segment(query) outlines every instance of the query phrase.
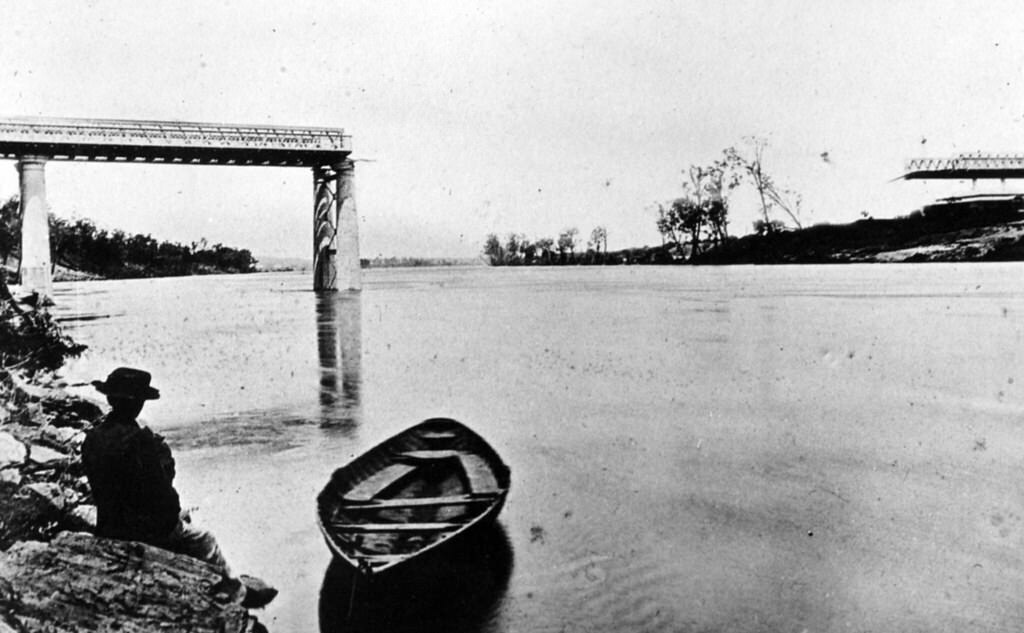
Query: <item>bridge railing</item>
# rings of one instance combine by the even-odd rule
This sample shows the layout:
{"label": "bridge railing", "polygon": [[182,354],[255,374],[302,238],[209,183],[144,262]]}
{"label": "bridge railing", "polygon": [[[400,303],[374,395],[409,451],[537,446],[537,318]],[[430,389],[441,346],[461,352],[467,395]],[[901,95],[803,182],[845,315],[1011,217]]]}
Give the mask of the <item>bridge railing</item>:
{"label": "bridge railing", "polygon": [[325,128],[239,125],[153,121],[130,121],[94,119],[35,119],[29,118],[7,119],[0,118],[0,138],[12,142],[39,144],[80,144],[87,145],[180,147],[194,149],[273,149],[277,150],[342,152],[350,150],[350,137],[338,128]]}

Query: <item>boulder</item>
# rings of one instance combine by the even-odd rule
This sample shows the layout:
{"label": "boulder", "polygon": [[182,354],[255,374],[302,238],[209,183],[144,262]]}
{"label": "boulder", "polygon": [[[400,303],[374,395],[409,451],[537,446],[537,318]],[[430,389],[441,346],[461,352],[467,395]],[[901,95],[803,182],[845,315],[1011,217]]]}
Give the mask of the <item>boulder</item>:
{"label": "boulder", "polygon": [[57,466],[66,463],[70,461],[70,456],[66,454],[44,446],[32,444],[29,449],[28,461],[32,464],[43,466]]}
{"label": "boulder", "polygon": [[10,465],[17,465],[24,462],[28,453],[27,449],[23,443],[18,440],[12,435],[6,432],[0,432],[0,468]]}
{"label": "boulder", "polygon": [[96,528],[97,516],[97,509],[95,505],[87,504],[84,504],[73,507],[67,515],[67,521],[70,527],[77,530],[90,532],[94,532]]}
{"label": "boulder", "polygon": [[8,374],[15,391],[16,396],[22,401],[28,400],[34,402],[41,401],[49,395],[51,390],[47,387],[35,384],[25,377],[16,372],[12,372]]}
{"label": "boulder", "polygon": [[63,426],[57,426],[52,424],[42,429],[41,434],[43,439],[51,443],[52,445],[73,447],[81,444],[84,440],[84,433],[74,428]]}
{"label": "boulder", "polygon": [[62,392],[57,396],[48,398],[42,402],[43,409],[52,419],[52,424],[59,427],[68,427],[82,429],[86,428],[89,424],[101,418],[103,413],[100,407],[93,402]]}
{"label": "boulder", "polygon": [[19,542],[0,556],[0,613],[5,612],[14,629],[28,633],[80,633],[115,631],[133,633],[168,630],[202,633],[244,633],[262,628],[235,599],[219,603],[211,590],[221,578],[215,568],[198,560],[139,543],[97,538],[82,533],[62,532],[49,543]]}
{"label": "boulder", "polygon": [[[52,538],[63,515],[49,499],[48,493],[38,494],[12,484],[4,483],[0,485],[0,550],[6,549],[17,541],[32,540],[48,540]],[[0,613],[4,612],[0,607]]]}
{"label": "boulder", "polygon": [[28,426],[42,426],[48,423],[49,419],[42,408],[41,404],[34,402],[19,406],[12,415],[13,422]]}
{"label": "boulder", "polygon": [[68,505],[68,498],[60,485],[53,483],[34,483],[23,486],[22,491],[42,501],[53,510],[57,512],[63,512]]}

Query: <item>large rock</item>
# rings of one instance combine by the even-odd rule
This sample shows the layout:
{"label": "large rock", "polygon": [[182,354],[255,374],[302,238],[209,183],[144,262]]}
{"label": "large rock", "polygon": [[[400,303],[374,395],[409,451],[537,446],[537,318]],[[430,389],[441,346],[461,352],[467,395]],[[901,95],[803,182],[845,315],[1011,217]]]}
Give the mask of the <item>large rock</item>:
{"label": "large rock", "polygon": [[34,383],[26,377],[16,372],[10,372],[8,375],[15,390],[16,397],[21,401],[30,401],[34,402],[42,400],[48,396],[51,392],[50,388]]}
{"label": "large rock", "polygon": [[79,446],[84,440],[84,432],[71,427],[61,426],[57,426],[52,424],[42,429],[41,434],[42,438],[54,446],[65,447],[72,447]]}
{"label": "large rock", "polygon": [[43,502],[55,512],[62,512],[68,507],[69,503],[68,497],[65,493],[61,486],[55,483],[41,483],[26,484],[22,490],[27,494]]}
{"label": "large rock", "polygon": [[66,454],[44,446],[33,444],[30,448],[28,459],[29,462],[40,466],[56,466],[63,465],[69,462],[71,458]]}
{"label": "large rock", "polygon": [[12,435],[6,432],[0,432],[0,469],[8,466],[22,464],[25,460],[28,453],[27,449],[23,443],[18,440]]}
{"label": "large rock", "polygon": [[30,540],[49,540],[53,536],[57,526],[64,516],[47,497],[11,483],[0,483],[0,550],[8,549],[15,541]]}
{"label": "large rock", "polygon": [[91,423],[102,417],[103,412],[99,406],[91,402],[64,392],[57,392],[42,402],[43,409],[50,415],[52,424],[59,427],[70,427],[80,429],[84,429]]}
{"label": "large rock", "polygon": [[209,590],[220,579],[214,567],[197,560],[138,543],[96,538],[80,533],[63,532],[50,543],[24,542],[15,544],[0,559],[0,612],[27,633],[79,633],[117,631],[124,633],[138,633],[156,631],[188,631],[198,633],[242,633],[260,627],[237,602],[218,603]]}
{"label": "large rock", "polygon": [[70,528],[82,531],[95,532],[97,521],[97,509],[95,505],[89,504],[83,504],[73,507],[67,514],[67,520]]}

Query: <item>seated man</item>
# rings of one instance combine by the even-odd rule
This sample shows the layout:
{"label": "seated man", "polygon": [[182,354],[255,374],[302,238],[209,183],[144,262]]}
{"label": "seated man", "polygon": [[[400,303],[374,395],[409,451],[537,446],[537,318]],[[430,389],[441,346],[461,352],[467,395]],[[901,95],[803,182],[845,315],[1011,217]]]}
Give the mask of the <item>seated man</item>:
{"label": "seated man", "polygon": [[97,536],[142,542],[202,560],[216,566],[226,580],[219,586],[229,594],[245,590],[243,605],[252,608],[263,606],[271,601],[278,591],[257,580],[244,577],[240,580],[233,577],[213,535],[192,525],[181,509],[178,495],[173,486],[175,464],[169,448],[161,436],[138,424],[137,419],[146,400],[159,399],[159,391],[150,386],[151,375],[147,372],[128,368],[117,368],[109,375],[106,381],[93,381],[93,385],[106,396],[111,409],[107,416],[87,432],[82,448],[82,462],[97,508]]}

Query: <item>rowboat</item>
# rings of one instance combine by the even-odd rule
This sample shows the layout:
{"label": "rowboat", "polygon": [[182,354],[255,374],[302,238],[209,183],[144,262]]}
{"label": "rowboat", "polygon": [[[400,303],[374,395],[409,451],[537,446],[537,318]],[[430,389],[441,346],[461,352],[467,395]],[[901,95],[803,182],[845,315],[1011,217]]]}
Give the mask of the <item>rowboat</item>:
{"label": "rowboat", "polygon": [[365,575],[377,575],[445,547],[494,520],[503,506],[510,486],[510,471],[492,447],[477,434],[459,422],[446,418],[431,418],[390,438],[334,472],[317,499],[318,523],[333,556]]}

